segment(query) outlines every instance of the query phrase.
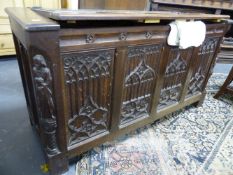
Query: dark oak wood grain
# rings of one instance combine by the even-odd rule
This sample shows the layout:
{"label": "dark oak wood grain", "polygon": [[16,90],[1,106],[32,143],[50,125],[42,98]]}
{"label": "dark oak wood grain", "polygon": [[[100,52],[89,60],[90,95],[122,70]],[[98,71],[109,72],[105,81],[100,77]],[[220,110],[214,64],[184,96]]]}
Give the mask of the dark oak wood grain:
{"label": "dark oak wood grain", "polygon": [[196,13],[183,13],[158,11],[136,11],[130,10],[132,11],[126,10],[71,10],[49,10],[38,8],[32,9],[37,12],[46,17],[56,20],[64,20],[62,21],[71,20],[79,20],[77,21],[86,20],[134,20],[139,21],[137,20],[158,19],[171,20],[178,19],[224,19],[231,18],[227,15],[219,15]]}
{"label": "dark oak wood grain", "polygon": [[191,7],[200,7],[220,9],[228,10],[232,10],[233,6],[233,1],[231,0],[174,0],[152,0],[153,3],[156,3],[167,4],[165,5],[169,4],[186,6]]}
{"label": "dark oak wood grain", "polygon": [[[163,21],[159,24],[151,24],[135,23],[131,26],[127,23],[119,23],[111,26],[106,19],[116,19],[116,13],[110,14],[110,12],[97,16],[90,15],[81,17],[82,20],[91,18],[92,22],[83,24],[79,23],[70,23],[48,19],[39,15],[43,10],[34,13],[29,9],[14,9],[10,8],[6,10],[9,16],[13,33],[22,80],[31,122],[39,133],[51,174],[60,174],[68,169],[68,160],[98,145],[150,123],[168,114],[191,104],[200,105],[205,96],[205,87],[213,67],[221,40],[228,27],[225,22],[215,23],[207,19],[222,18],[226,16],[194,15],[190,18],[204,18],[207,25],[207,32],[205,42],[199,47],[182,50],[177,47],[168,46],[166,41],[170,30],[168,25],[169,21]],[[137,19],[146,19],[147,17],[141,14],[135,17],[133,12],[122,18],[128,20]],[[65,19],[80,19],[76,12],[72,18],[72,11]],[[167,19],[176,19],[180,16],[168,17],[163,13],[159,13]],[[41,21],[32,22],[34,18]],[[158,14],[153,13],[153,18]],[[98,18],[98,23],[93,22]],[[180,15],[181,18],[187,17]]]}
{"label": "dark oak wood grain", "polygon": [[15,21],[24,29],[27,31],[36,31],[55,30],[59,30],[60,27],[56,22],[44,17],[39,15],[30,9],[28,8],[17,8],[14,7],[10,8],[6,8],[6,12],[11,14],[11,18]]}
{"label": "dark oak wood grain", "polygon": [[80,0],[79,3],[79,8],[82,9],[103,9],[120,10],[145,10],[147,7],[147,3],[149,3],[149,1],[145,0]]}

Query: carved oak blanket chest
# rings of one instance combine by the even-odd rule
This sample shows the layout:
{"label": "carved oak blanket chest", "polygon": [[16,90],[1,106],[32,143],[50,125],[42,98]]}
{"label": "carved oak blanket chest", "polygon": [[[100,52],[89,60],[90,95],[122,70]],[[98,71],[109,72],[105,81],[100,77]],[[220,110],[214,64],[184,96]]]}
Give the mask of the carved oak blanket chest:
{"label": "carved oak blanket chest", "polygon": [[[68,169],[68,160],[106,141],[111,140],[120,135],[152,122],[165,115],[191,104],[199,105],[203,100],[205,95],[205,87],[213,68],[221,40],[228,27],[226,22],[213,23],[213,19],[227,19],[229,16],[200,14],[183,14],[167,12],[101,11],[77,11],[13,8],[7,8],[6,11],[9,15],[13,35],[31,123],[38,132],[48,161],[51,174],[60,174]],[[207,27],[206,39],[200,47],[181,50],[177,47],[169,47],[166,42],[170,29],[168,24],[175,19],[195,20],[200,19],[206,23]],[[156,24],[147,23],[161,20]]]}

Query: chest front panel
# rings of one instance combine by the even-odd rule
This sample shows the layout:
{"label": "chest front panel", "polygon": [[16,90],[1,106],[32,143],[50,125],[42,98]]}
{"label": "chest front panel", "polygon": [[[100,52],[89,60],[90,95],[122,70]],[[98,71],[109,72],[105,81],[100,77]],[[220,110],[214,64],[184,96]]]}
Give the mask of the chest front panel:
{"label": "chest front panel", "polygon": [[213,38],[209,37],[210,38],[206,38],[204,42],[200,47],[198,51],[198,53],[195,60],[195,63],[193,72],[188,88],[187,96],[195,95],[196,94],[202,91],[204,83],[205,80],[208,75],[207,74],[210,67],[210,65],[213,60],[214,55],[220,38],[216,37]]}
{"label": "chest front panel", "polygon": [[182,50],[177,47],[173,48],[170,48],[169,51],[167,59],[167,64],[165,72],[164,80],[163,85],[161,91],[158,109],[161,109],[165,107],[169,106],[180,101],[181,89],[183,85],[185,82],[188,69],[189,65],[192,55],[193,49],[191,48],[183,50]]}
{"label": "chest front panel", "polygon": [[152,96],[154,91],[155,86],[159,68],[160,58],[162,53],[162,49],[163,45],[161,43],[156,45],[133,46],[128,48],[128,57],[126,62],[124,87],[123,88],[123,101],[121,113],[120,123],[123,124],[134,120],[141,117],[149,116],[151,105]]}
{"label": "chest front panel", "polygon": [[69,145],[72,145],[81,141],[92,137],[104,132],[108,130],[109,124],[110,106],[111,102],[112,70],[114,58],[114,50],[103,50],[83,52],[69,54],[63,55],[64,64],[65,78],[67,101],[69,112],[68,122],[69,138]]}

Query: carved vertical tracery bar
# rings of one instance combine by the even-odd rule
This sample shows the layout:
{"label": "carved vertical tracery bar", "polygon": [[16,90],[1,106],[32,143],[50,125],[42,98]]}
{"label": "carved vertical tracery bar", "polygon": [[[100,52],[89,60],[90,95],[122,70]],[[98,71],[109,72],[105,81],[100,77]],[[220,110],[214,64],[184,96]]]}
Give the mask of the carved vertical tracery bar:
{"label": "carved vertical tracery bar", "polygon": [[180,99],[181,88],[185,81],[188,68],[191,56],[192,56],[193,49],[192,48],[184,50],[180,50],[179,48],[172,48],[169,53],[167,65],[164,79],[163,86],[161,91],[158,109],[162,109],[163,108],[173,104],[179,101]]}
{"label": "carved vertical tracery bar", "polygon": [[114,50],[101,50],[97,51],[82,52],[78,53],[68,54],[63,54],[65,75],[66,87],[66,92],[68,101],[69,111],[68,127],[69,129],[69,145],[72,145],[81,141],[89,138],[104,132],[108,130],[109,124],[109,119],[111,99],[112,73],[112,69],[114,57]]}
{"label": "carved vertical tracery bar", "polygon": [[162,45],[148,45],[144,46],[129,47],[128,52],[128,58],[126,62],[126,68],[127,72],[125,74],[125,80],[123,94],[123,100],[121,116],[120,123],[124,124],[133,120],[137,118],[148,116],[150,112],[151,101],[151,97],[154,90],[156,78],[157,78],[157,72],[159,68],[160,57],[162,50]]}
{"label": "carved vertical tracery bar", "polygon": [[33,63],[32,64],[32,69],[33,77],[35,85],[36,100],[37,102],[38,114],[41,126],[45,135],[46,139],[45,139],[47,147],[47,152],[52,155],[55,154],[59,153],[56,137],[57,121],[56,121],[54,101],[53,93],[52,88],[52,77],[51,72],[46,59],[41,55],[34,55],[32,59]]}
{"label": "carved vertical tracery bar", "polygon": [[197,93],[202,91],[203,85],[204,82],[207,76],[208,70],[214,56],[217,45],[220,38],[206,38],[206,39],[202,45],[200,47],[198,53],[197,58],[195,61],[194,69],[193,72],[188,88],[187,96],[194,95]]}

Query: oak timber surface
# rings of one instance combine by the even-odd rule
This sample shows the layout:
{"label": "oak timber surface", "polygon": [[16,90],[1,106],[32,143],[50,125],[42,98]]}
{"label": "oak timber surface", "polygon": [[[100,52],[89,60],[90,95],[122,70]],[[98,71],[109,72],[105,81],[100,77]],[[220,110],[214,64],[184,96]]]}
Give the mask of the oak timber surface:
{"label": "oak timber surface", "polygon": [[[93,21],[84,23],[84,21],[70,24],[65,21],[59,21],[48,19],[47,15],[52,15],[53,11],[33,9],[37,12],[27,12],[32,9],[11,9],[6,10],[10,17],[20,71],[22,77],[25,95],[31,122],[38,130],[50,169],[52,175],[64,173],[68,168],[68,160],[98,145],[150,123],[163,116],[191,104],[201,104],[205,96],[205,89],[208,79],[212,72],[220,44],[228,26],[225,22],[215,23],[208,21],[205,41],[200,47],[184,49],[169,46],[166,41],[169,31],[169,26],[166,22],[162,22],[158,25],[152,25],[137,23],[129,27],[128,21],[126,25],[121,25],[114,20],[134,20],[161,17],[174,20],[189,15],[177,13],[177,17],[169,15],[174,13],[129,12],[125,11],[124,16],[119,14],[123,11],[95,11],[91,13],[76,11],[73,16],[69,11],[68,16],[63,15],[63,20],[77,19]],[[196,14],[192,17],[207,19],[205,15]],[[99,24],[109,22],[106,28]],[[54,11],[60,16],[62,11]],[[211,19],[215,19],[216,15],[212,15]],[[229,16],[216,16],[224,18]],[[56,30],[52,30],[55,24]],[[85,24],[82,29],[81,23]],[[42,19],[36,22],[35,19]],[[95,22],[95,26],[90,25]],[[39,14],[44,15],[42,18]]]}
{"label": "oak timber surface", "polygon": [[9,14],[11,14],[11,18],[14,18],[18,23],[20,25],[27,30],[33,31],[34,30],[55,30],[59,29],[59,26],[56,22],[49,19],[41,16],[36,13],[28,8],[15,8],[11,7],[13,8],[6,8],[5,11]]}
{"label": "oak timber surface", "polygon": [[230,17],[227,15],[215,15],[211,14],[191,13],[183,13],[158,11],[154,12],[150,11],[137,11],[115,10],[62,10],[58,10],[38,9],[34,9],[34,10],[42,15],[55,20],[135,20],[156,19],[172,20],[179,19],[225,19]]}
{"label": "oak timber surface", "polygon": [[210,8],[222,9],[229,10],[233,10],[233,2],[231,1],[227,1],[221,0],[223,1],[215,0],[152,0],[153,3],[166,4],[180,5],[187,6],[195,7]]}
{"label": "oak timber surface", "polygon": [[150,2],[146,0],[110,0],[80,0],[79,3],[79,8],[82,9],[99,9],[124,10],[143,10],[147,8],[147,6]]}

